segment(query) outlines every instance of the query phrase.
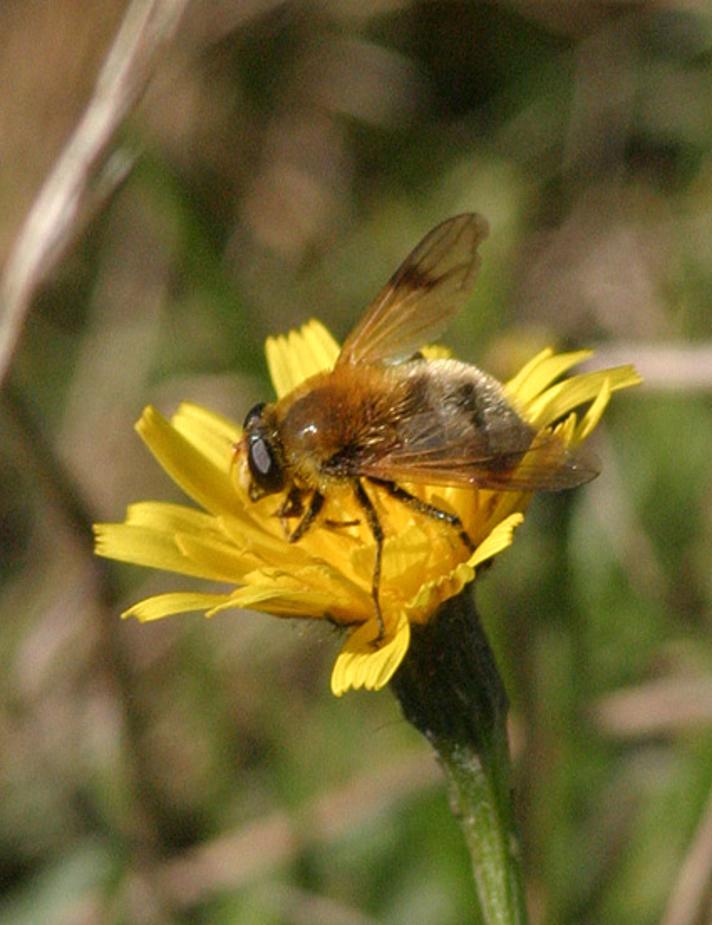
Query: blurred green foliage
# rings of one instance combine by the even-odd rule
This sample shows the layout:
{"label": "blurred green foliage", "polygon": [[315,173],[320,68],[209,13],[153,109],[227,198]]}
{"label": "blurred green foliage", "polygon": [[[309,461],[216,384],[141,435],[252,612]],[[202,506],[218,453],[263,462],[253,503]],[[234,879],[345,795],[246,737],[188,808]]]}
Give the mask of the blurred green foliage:
{"label": "blurred green foliage", "polygon": [[[330,697],[327,679],[338,642],[329,631],[245,614],[173,619],[147,626],[119,623],[122,606],[156,591],[189,587],[191,582],[96,562],[90,554],[89,523],[122,518],[125,504],[140,498],[178,498],[130,429],[145,402],[169,411],[186,398],[239,418],[269,389],[262,353],[263,338],[317,316],[342,338],[367,302],[426,230],[451,214],[475,208],[493,224],[476,293],[448,336],[460,355],[505,378],[544,343],[599,347],[601,360],[638,361],[648,383],[635,394],[616,395],[598,444],[604,475],[574,496],[538,499],[513,547],[478,584],[478,600],[512,697],[518,802],[534,924],[703,925],[710,908],[699,901],[686,919],[670,901],[710,806],[712,770],[710,390],[712,386],[712,18],[704,5],[679,3],[370,2],[194,4],[172,52],[120,142],[143,153],[134,174],[85,232],[33,305],[1,409],[0,504],[1,787],[0,820],[0,922],[16,925],[75,923],[288,923],[452,925],[470,921],[470,864],[427,748],[403,722],[389,693]],[[36,187],[84,104],[107,35],[102,7],[54,4],[55,29],[38,30],[6,8],[8,112],[0,153],[5,155],[3,255]]]}

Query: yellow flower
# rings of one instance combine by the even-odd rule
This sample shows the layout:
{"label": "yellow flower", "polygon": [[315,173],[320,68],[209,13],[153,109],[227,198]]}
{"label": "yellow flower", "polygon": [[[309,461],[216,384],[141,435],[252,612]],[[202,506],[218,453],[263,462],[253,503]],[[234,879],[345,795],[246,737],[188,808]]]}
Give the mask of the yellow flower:
{"label": "yellow flower", "polygon": [[[470,555],[453,529],[413,511],[377,488],[372,491],[385,531],[380,593],[385,629],[381,634],[371,594],[375,541],[350,492],[328,498],[325,518],[293,545],[287,542],[280,518],[275,515],[282,496],[251,501],[237,473],[243,461],[234,457],[241,430],[231,421],[196,405],[185,403],[168,422],[152,407],[145,408],[136,430],[165,471],[201,509],[168,503],[142,502],[129,506],[125,523],[95,525],[97,555],[227,584],[225,592],[174,592],[151,597],[132,606],[123,614],[147,621],[186,611],[203,611],[207,617],[228,609],[250,608],[285,617],[324,618],[348,628],[348,636],[332,671],[331,688],[337,696],[352,688],[380,689],[390,680],[408,650],[411,624],[426,622],[442,602],[459,593],[475,577],[477,568],[510,545],[531,493],[408,485],[408,489],[423,499],[458,514],[475,547]],[[598,423],[613,391],[639,383],[639,378],[630,365],[556,380],[591,353],[587,351],[555,355],[548,349],[537,355],[505,386],[505,394],[528,422],[538,429],[552,426],[571,447],[585,439]],[[332,368],[340,348],[323,326],[313,320],[300,330],[267,342],[267,361],[278,398],[289,393],[309,376]],[[326,521],[359,521],[335,530]],[[572,410],[584,403],[589,406],[581,418]]]}

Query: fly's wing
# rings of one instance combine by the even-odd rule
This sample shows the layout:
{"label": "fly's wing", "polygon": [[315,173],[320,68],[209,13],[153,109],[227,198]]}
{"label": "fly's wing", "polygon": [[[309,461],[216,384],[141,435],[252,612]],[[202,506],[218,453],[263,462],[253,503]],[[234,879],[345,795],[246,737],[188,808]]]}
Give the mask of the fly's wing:
{"label": "fly's wing", "polygon": [[488,233],[488,224],[482,216],[469,212],[452,218],[435,227],[406,259],[368,308],[364,316],[344,342],[337,364],[365,364],[394,363],[408,359],[424,345],[437,340],[453,316],[460,310],[471,290],[481,260],[476,249]]}
{"label": "fly's wing", "polygon": [[403,423],[407,437],[402,444],[383,455],[363,458],[359,467],[359,475],[388,481],[518,491],[556,491],[574,488],[598,476],[599,469],[594,457],[567,448],[561,437],[549,432],[537,433],[521,420],[498,433],[495,442],[482,432],[473,433],[464,423],[456,421],[446,427],[435,415],[422,413]]}

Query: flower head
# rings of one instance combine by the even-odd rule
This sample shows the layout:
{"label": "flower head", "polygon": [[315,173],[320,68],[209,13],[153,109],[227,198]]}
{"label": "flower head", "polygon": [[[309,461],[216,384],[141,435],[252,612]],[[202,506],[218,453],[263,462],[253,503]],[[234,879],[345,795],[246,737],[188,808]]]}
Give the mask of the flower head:
{"label": "flower head", "polygon": [[[331,686],[337,696],[352,688],[380,689],[390,680],[408,650],[411,624],[426,622],[442,602],[459,593],[475,577],[478,568],[510,545],[532,493],[408,484],[408,490],[427,503],[457,515],[472,542],[472,552],[465,547],[455,529],[413,510],[377,487],[369,491],[385,533],[379,598],[384,622],[379,625],[371,592],[376,542],[350,491],[330,493],[318,523],[295,543],[289,543],[278,510],[283,499],[276,495],[252,501],[240,476],[245,464],[239,451],[241,429],[231,421],[194,404],[183,404],[168,422],[152,407],[145,408],[136,430],[165,471],[201,509],[169,503],[141,502],[129,506],[125,523],[96,525],[96,554],[228,585],[224,592],[174,592],[151,597],[132,606],[123,614],[147,621],[183,612],[203,611],[207,617],[228,609],[251,608],[279,616],[329,619],[349,631],[333,670]],[[508,399],[537,431],[549,428],[571,448],[587,438],[601,418],[613,391],[639,383],[639,378],[631,366],[581,374],[558,381],[571,367],[590,356],[589,350],[556,355],[548,349],[538,354],[503,388]],[[340,349],[324,327],[313,320],[300,330],[267,342],[267,361],[278,398],[287,395],[312,375],[332,369]],[[581,417],[573,409],[589,405]]]}

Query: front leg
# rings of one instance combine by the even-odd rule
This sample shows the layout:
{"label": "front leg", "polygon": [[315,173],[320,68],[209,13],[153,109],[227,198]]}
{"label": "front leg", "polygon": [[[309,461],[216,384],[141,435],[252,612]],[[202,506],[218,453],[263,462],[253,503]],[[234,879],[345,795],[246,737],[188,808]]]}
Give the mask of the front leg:
{"label": "front leg", "polygon": [[276,512],[278,517],[282,520],[299,516],[303,513],[304,505],[304,491],[296,486],[292,486],[287,495],[284,501]]}
{"label": "front leg", "polygon": [[358,503],[364,511],[368,525],[376,542],[376,552],[372,583],[372,593],[379,629],[378,642],[382,639],[385,633],[385,625],[380,605],[379,595],[384,534],[375,508],[360,480],[356,479],[352,483],[355,496]]}
{"label": "front leg", "polygon": [[[315,490],[311,497],[308,508],[294,530],[287,538],[289,543],[297,542],[307,531],[314,523],[324,504],[324,496]],[[287,500],[288,502],[291,495],[291,491]]]}
{"label": "front leg", "polygon": [[280,507],[276,510],[276,515],[279,519],[284,533],[288,538],[292,530],[288,519],[301,517],[304,510],[304,500],[305,492],[297,487],[292,486]]}

